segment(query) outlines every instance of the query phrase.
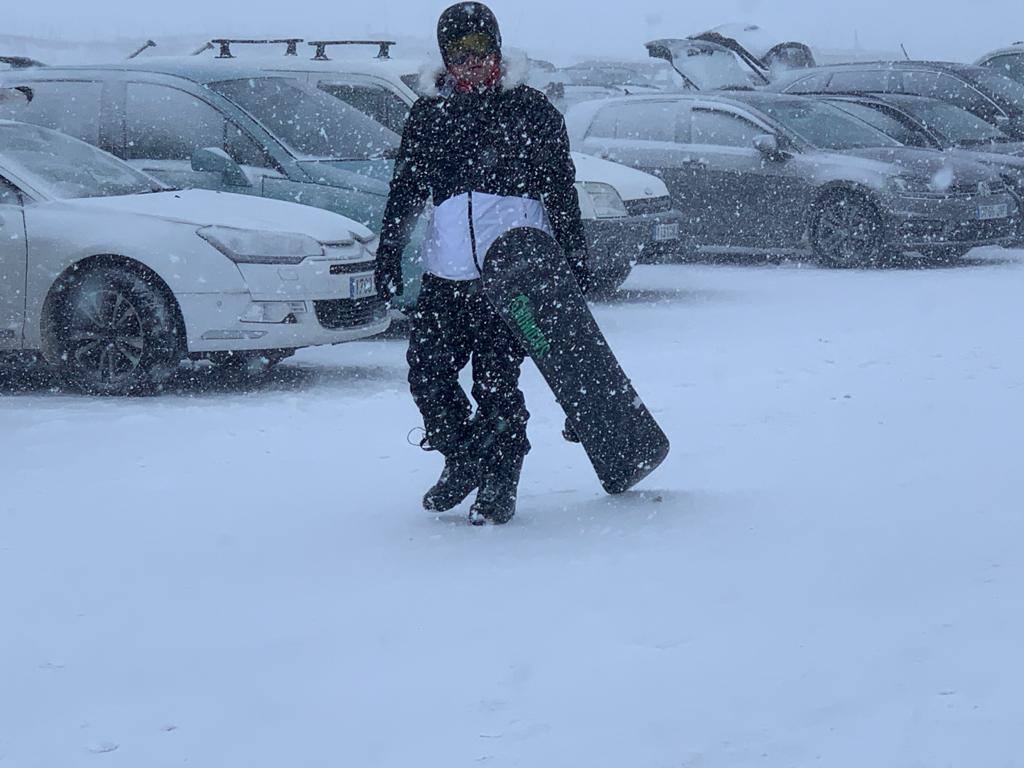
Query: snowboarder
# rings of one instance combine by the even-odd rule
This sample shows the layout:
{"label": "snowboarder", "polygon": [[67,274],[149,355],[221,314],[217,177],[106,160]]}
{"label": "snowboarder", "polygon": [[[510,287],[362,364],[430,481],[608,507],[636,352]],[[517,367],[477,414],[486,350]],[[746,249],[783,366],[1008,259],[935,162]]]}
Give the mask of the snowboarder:
{"label": "snowboarder", "polygon": [[[424,495],[423,506],[430,511],[449,511],[478,489],[469,517],[472,524],[507,523],[515,513],[517,489],[524,458],[530,448],[526,433],[528,414],[518,380],[525,352],[480,289],[482,262],[489,247],[501,234],[515,227],[532,226],[552,233],[569,260],[582,288],[587,289],[586,244],[575,186],[575,173],[563,118],[542,93],[513,80],[503,60],[498,22],[489,8],[478,2],[461,2],[443,11],[436,31],[444,65],[435,82],[436,90],[415,102],[404,130],[381,234],[376,275],[378,290],[385,300],[403,292],[402,258],[411,230],[429,198],[435,207],[422,251],[425,273],[412,324],[408,353],[410,390],[424,421],[424,449],[440,451],[446,461],[439,481]],[[459,381],[459,372],[471,361],[476,415]]]}

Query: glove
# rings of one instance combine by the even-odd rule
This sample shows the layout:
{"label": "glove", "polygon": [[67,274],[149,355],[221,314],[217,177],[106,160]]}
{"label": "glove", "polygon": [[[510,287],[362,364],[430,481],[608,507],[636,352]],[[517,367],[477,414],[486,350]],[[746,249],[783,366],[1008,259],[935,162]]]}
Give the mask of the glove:
{"label": "glove", "polygon": [[401,254],[389,248],[379,248],[375,265],[375,283],[378,295],[382,301],[388,302],[395,296],[401,296],[404,291],[404,283],[401,265]]}
{"label": "glove", "polygon": [[574,275],[581,290],[584,295],[588,294],[592,285],[592,274],[587,265],[588,252],[584,249],[581,249],[572,251],[568,254],[567,258]]}

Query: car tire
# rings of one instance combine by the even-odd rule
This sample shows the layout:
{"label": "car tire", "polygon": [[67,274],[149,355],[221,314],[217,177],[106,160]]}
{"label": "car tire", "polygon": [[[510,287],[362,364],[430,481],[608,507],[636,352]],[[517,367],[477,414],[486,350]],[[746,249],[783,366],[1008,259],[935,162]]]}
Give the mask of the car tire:
{"label": "car tire", "polygon": [[54,360],[63,379],[72,388],[88,394],[109,395],[144,394],[161,389],[174,374],[185,353],[185,340],[181,331],[176,304],[163,286],[124,266],[98,266],[72,274],[62,285],[44,331],[49,357]]}
{"label": "car tire", "polygon": [[879,265],[887,255],[883,221],[877,207],[866,195],[850,192],[841,192],[827,197],[818,203],[812,221],[810,236],[812,250],[819,264],[833,268],[853,268]]}

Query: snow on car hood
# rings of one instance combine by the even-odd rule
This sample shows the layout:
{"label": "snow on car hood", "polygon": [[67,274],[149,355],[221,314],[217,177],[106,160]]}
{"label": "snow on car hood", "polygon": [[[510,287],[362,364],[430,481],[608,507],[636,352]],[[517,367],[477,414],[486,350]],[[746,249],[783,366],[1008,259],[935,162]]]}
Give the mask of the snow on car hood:
{"label": "snow on car hood", "polygon": [[980,183],[994,180],[996,176],[994,172],[979,163],[961,158],[957,156],[928,149],[920,149],[900,146],[898,147],[866,148],[835,152],[848,158],[858,158],[871,162],[884,164],[889,172],[910,178],[926,179],[933,183],[938,191],[955,187],[974,186]]}
{"label": "snow on car hood", "polygon": [[124,196],[71,199],[59,201],[60,205],[156,218],[199,227],[213,225],[252,230],[304,233],[322,242],[335,242],[349,239],[353,234],[362,237],[370,236],[370,230],[354,221],[338,214],[304,205],[265,198],[204,190],[184,190]]}
{"label": "snow on car hood", "polygon": [[608,184],[614,187],[624,201],[668,196],[669,192],[664,182],[652,175],[623,165],[578,152],[572,152],[571,155],[576,168],[576,182],[596,182]]}

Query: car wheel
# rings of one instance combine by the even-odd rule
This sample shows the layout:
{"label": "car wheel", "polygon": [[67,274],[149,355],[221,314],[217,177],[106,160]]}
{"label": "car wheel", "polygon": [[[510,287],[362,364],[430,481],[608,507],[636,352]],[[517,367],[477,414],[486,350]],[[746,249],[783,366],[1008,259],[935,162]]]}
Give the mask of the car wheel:
{"label": "car wheel", "polygon": [[876,265],[881,261],[885,253],[885,245],[882,219],[875,205],[866,196],[850,193],[842,193],[828,198],[820,204],[819,210],[813,220],[811,243],[816,258],[824,267],[847,268]]}
{"label": "car wheel", "polygon": [[46,330],[48,348],[65,381],[74,388],[90,394],[117,395],[141,393],[158,389],[170,379],[184,355],[184,340],[179,331],[178,315],[173,301],[162,288],[129,269],[115,266],[102,266],[74,274],[63,285]]}

